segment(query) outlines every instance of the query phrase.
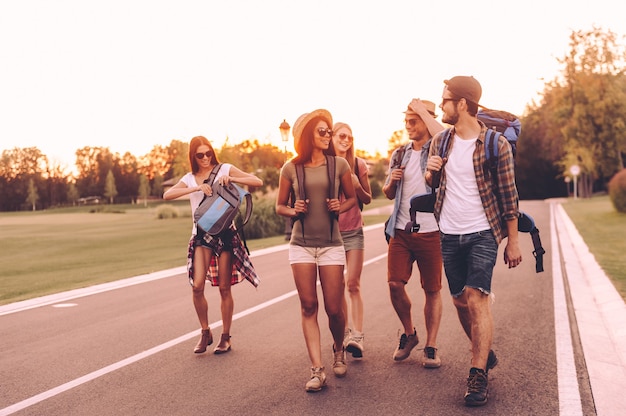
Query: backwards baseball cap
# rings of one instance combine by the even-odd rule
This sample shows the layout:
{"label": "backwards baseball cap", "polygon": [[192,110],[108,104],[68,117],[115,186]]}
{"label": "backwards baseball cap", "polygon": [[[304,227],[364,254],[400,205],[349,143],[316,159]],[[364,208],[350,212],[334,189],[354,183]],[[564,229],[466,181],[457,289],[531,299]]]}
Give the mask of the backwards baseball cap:
{"label": "backwards baseball cap", "polygon": [[478,104],[482,94],[482,89],[480,83],[472,76],[456,76],[452,78],[444,81],[449,91],[458,97],[463,98],[473,103]]}

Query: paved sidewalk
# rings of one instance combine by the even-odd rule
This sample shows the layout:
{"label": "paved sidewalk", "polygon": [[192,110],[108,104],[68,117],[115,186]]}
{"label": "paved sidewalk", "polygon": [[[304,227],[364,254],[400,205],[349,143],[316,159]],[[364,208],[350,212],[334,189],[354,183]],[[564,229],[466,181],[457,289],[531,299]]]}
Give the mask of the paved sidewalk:
{"label": "paved sidewalk", "polygon": [[626,415],[626,402],[622,395],[626,386],[626,304],[610,280],[598,264],[570,219],[560,204],[553,203],[552,215],[558,232],[559,245],[563,259],[564,272],[568,285],[584,355],[597,415]]}

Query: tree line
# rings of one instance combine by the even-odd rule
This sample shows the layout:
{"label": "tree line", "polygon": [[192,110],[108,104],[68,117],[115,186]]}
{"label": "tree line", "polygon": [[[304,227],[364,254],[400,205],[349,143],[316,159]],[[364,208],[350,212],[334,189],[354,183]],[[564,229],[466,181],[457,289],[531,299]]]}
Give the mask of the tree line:
{"label": "tree line", "polygon": [[[521,117],[522,127],[516,160],[517,184],[521,199],[539,199],[567,196],[572,188],[572,165],[579,167],[578,195],[589,198],[594,192],[606,191],[608,180],[624,168],[626,149],[626,51],[623,36],[595,27],[587,31],[573,31],[570,36],[570,51],[558,60],[564,68],[553,80],[546,82],[539,101],[530,103]],[[156,146],[146,155],[138,157],[129,153],[113,153],[106,147],[84,147],[76,151],[76,174],[66,174],[61,166],[50,163],[45,155],[36,147],[3,150],[0,162],[0,211],[30,210],[72,205],[87,197],[101,197],[109,202],[126,203],[161,197],[165,180],[176,180],[189,170],[188,143],[173,139],[168,146]],[[280,168],[292,155],[275,146],[252,140],[233,145],[225,144],[218,151],[219,161],[232,163],[246,171],[254,172],[264,180],[263,192],[277,186]],[[386,156],[357,153],[370,161],[373,194],[377,196],[385,175],[389,156],[396,147],[406,141],[406,133],[399,129],[389,137],[389,152]]]}

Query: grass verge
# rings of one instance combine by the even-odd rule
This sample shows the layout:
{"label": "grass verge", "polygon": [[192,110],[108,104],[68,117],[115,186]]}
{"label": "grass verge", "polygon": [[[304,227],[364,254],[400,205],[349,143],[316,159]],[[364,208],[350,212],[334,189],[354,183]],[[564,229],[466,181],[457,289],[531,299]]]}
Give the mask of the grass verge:
{"label": "grass verge", "polygon": [[583,239],[599,264],[612,281],[622,297],[626,300],[626,258],[624,254],[626,250],[626,214],[617,212],[612,205],[608,196],[598,196],[588,199],[570,199],[562,205],[568,215],[576,226]]}

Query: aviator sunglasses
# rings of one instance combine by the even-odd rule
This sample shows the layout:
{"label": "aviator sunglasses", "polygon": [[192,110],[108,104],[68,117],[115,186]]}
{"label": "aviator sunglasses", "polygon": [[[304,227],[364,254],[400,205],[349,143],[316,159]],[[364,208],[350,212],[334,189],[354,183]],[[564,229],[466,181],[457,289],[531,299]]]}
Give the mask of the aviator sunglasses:
{"label": "aviator sunglasses", "polygon": [[204,159],[205,155],[207,158],[211,158],[212,154],[213,154],[212,151],[206,151],[208,152],[201,153],[197,153],[196,152],[195,157],[200,160]]}
{"label": "aviator sunglasses", "polygon": [[318,128],[317,130],[318,134],[322,137],[324,137],[327,135],[329,136],[327,137],[332,137],[333,133],[333,131],[329,128]]}
{"label": "aviator sunglasses", "polygon": [[353,136],[349,135],[345,133],[340,133],[338,136],[339,140],[347,140],[351,141],[353,140]]}

